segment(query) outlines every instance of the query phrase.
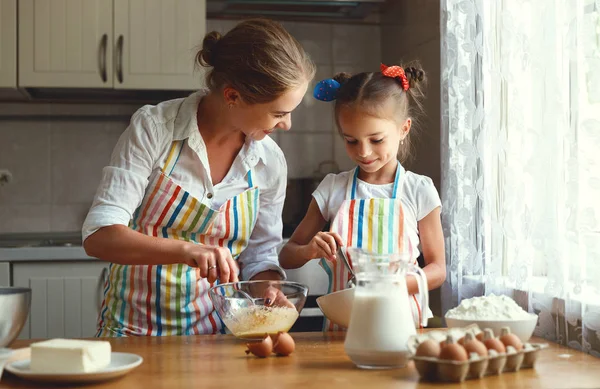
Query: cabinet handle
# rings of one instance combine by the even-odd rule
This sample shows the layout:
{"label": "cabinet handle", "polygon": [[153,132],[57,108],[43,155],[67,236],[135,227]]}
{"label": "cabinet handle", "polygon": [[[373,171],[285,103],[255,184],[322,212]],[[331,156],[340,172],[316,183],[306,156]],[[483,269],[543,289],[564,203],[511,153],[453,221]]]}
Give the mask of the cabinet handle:
{"label": "cabinet handle", "polygon": [[106,58],[107,50],[108,36],[107,34],[103,34],[100,45],[99,60],[100,73],[102,81],[105,82],[107,81],[107,75]]}
{"label": "cabinet handle", "polygon": [[100,282],[98,290],[98,311],[100,311],[102,306],[102,302],[104,297],[104,288],[108,279],[108,268],[103,268],[102,271],[100,278]]}
{"label": "cabinet handle", "polygon": [[123,72],[122,68],[123,68],[122,64],[123,50],[123,43],[124,39],[122,34],[118,38],[117,43],[116,64],[117,75],[117,79],[119,83],[123,83]]}

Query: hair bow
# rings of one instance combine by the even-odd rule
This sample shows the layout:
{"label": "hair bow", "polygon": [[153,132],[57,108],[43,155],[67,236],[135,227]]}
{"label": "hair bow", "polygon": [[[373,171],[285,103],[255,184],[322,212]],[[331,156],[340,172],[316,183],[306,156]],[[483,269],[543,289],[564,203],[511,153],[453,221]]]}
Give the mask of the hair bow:
{"label": "hair bow", "polygon": [[381,63],[380,67],[382,74],[387,77],[396,78],[400,80],[401,84],[403,90],[407,91],[410,85],[407,77],[403,68],[399,66],[391,66],[389,67]]}
{"label": "hair bow", "polygon": [[313,96],[317,99],[322,101],[326,101],[326,102],[335,100],[337,97],[338,91],[340,87],[340,83],[336,80],[329,78],[331,79],[326,79],[319,82],[316,85],[313,92]]}

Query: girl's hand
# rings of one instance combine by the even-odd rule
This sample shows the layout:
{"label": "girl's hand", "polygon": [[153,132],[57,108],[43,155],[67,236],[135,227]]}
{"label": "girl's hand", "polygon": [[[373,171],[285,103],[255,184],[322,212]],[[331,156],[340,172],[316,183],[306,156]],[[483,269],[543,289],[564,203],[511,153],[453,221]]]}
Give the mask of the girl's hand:
{"label": "girl's hand", "polygon": [[281,290],[274,286],[270,286],[265,290],[264,295],[265,301],[265,305],[275,307],[282,307],[295,308],[294,304],[290,301],[289,301],[285,295]]}
{"label": "girl's hand", "polygon": [[342,237],[338,234],[333,232],[318,232],[307,245],[309,254],[308,257],[313,259],[322,257],[330,260],[331,262],[336,261],[336,256],[337,248],[343,245]]}
{"label": "girl's hand", "polygon": [[199,268],[201,277],[206,278],[209,283],[213,283],[218,279],[220,283],[237,282],[238,278],[239,269],[232,257],[228,249],[216,246],[209,246],[197,244],[191,244],[185,248],[184,263],[191,267],[195,267]]}

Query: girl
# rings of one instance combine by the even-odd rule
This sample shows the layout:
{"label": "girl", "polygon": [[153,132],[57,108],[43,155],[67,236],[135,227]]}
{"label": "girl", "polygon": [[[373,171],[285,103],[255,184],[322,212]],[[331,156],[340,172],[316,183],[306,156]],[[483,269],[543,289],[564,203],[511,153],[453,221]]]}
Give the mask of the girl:
{"label": "girl", "polygon": [[[405,170],[401,164],[409,157],[410,133],[416,112],[421,106],[422,88],[425,77],[423,70],[398,66],[388,67],[382,64],[380,73],[361,73],[351,76],[343,73],[317,84],[313,93],[318,100],[335,101],[335,117],[337,126],[345,142],[347,154],[358,165],[354,170],[326,176],[315,191],[306,215],[279,255],[281,267],[291,269],[301,267],[311,259],[322,258],[320,263],[329,275],[329,293],[344,289],[350,276],[342,260],[335,257],[339,246],[364,247],[371,246],[382,253],[393,252],[407,252],[415,263],[422,249],[424,256],[429,290],[441,286],[445,278],[444,242],[440,217],[441,201],[431,179]],[[412,298],[413,316],[417,323],[422,313],[416,298]],[[418,291],[416,279],[408,277],[408,292],[413,295]],[[331,231],[321,232],[327,221],[331,221]],[[338,329],[326,320],[325,329]],[[425,307],[427,318],[432,317],[429,307]],[[379,233],[368,234],[368,230]]]}
{"label": "girl", "polygon": [[[217,280],[223,282],[243,280],[280,279],[286,277],[277,262],[277,247],[281,243],[282,223],[281,216],[286,188],[287,173],[285,159],[280,149],[268,135],[277,129],[288,131],[291,126],[291,112],[299,105],[315,72],[315,67],[301,46],[280,24],[266,20],[249,20],[239,24],[224,36],[216,32],[207,34],[197,55],[198,64],[210,68],[206,76],[208,88],[185,98],[143,107],[136,112],[115,148],[83,227],[84,247],[88,255],[111,262],[109,278],[105,285],[104,298],[99,319],[98,336],[208,334],[220,331],[223,327],[208,296],[208,288]],[[272,300],[279,298],[275,291],[270,291]]]}

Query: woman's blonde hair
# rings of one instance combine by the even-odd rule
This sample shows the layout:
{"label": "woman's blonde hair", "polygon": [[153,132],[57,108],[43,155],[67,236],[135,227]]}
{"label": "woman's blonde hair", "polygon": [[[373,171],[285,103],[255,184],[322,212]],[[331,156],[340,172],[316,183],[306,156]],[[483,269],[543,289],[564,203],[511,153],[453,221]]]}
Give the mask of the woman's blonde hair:
{"label": "woman's blonde hair", "polygon": [[250,19],[240,23],[223,36],[215,31],[208,33],[203,40],[202,47],[196,55],[196,63],[204,67],[211,67],[206,76],[206,82],[211,91],[218,90],[228,85],[239,91],[244,101],[253,104],[273,101],[286,92],[313,79],[316,71],[315,65],[298,41],[286,31],[280,23],[266,19]]}

